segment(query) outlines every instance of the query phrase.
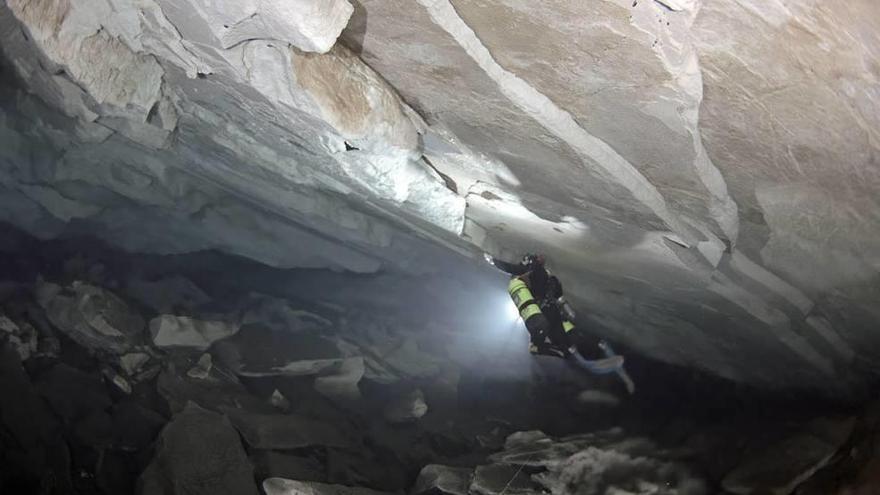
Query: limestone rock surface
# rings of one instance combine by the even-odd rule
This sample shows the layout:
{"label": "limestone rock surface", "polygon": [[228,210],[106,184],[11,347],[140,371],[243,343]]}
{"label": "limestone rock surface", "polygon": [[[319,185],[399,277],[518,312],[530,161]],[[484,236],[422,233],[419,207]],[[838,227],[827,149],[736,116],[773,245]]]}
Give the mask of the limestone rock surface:
{"label": "limestone rock surface", "polygon": [[[875,324],[880,317],[880,92],[880,5],[876,1],[628,0],[529,2],[514,0],[112,0],[9,0],[0,7],[0,139],[0,218],[42,238],[94,234],[129,251],[171,254],[217,249],[276,267],[325,268],[362,273],[443,271],[438,258],[472,271],[482,251],[515,260],[526,251],[543,251],[592,332],[668,363],[701,368],[726,378],[769,389],[802,388],[838,396],[857,396],[876,376],[880,344]],[[365,376],[392,381],[400,374],[365,355]],[[77,330],[91,344],[107,338]],[[402,368],[415,352],[398,355]]]}

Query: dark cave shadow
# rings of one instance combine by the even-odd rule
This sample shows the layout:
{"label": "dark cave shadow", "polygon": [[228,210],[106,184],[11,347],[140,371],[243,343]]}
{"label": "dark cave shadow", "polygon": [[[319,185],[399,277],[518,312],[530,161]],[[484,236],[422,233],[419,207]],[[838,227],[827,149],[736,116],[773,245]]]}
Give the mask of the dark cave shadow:
{"label": "dark cave shadow", "polygon": [[360,56],[363,51],[363,45],[368,23],[368,14],[366,9],[359,0],[349,0],[354,8],[354,10],[347,26],[340,37],[344,44],[356,54]]}

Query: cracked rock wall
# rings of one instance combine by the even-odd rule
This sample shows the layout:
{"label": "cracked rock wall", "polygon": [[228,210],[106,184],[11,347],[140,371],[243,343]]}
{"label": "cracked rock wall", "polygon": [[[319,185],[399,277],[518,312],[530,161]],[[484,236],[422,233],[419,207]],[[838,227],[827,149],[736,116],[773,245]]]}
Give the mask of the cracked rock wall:
{"label": "cracked rock wall", "polygon": [[471,256],[481,249],[509,258],[533,249],[546,252],[590,330],[657,358],[765,387],[805,387],[849,395],[877,374],[880,343],[875,330],[880,319],[880,163],[880,6],[869,0],[834,5],[817,1],[488,0],[315,0],[243,2],[188,0],[8,0],[0,10],[0,31],[6,71],[0,126],[0,217],[43,237],[90,231],[131,250],[166,253],[215,248],[277,266],[327,267],[362,272],[423,269],[436,254],[449,249]]}

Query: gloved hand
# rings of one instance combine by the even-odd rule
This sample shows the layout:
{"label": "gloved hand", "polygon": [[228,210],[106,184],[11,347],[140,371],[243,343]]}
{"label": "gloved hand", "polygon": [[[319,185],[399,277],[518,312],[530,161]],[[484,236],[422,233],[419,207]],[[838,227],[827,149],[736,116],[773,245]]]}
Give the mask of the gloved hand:
{"label": "gloved hand", "polygon": [[487,263],[494,266],[494,259],[489,253],[485,252],[484,251],[483,256],[484,258]]}

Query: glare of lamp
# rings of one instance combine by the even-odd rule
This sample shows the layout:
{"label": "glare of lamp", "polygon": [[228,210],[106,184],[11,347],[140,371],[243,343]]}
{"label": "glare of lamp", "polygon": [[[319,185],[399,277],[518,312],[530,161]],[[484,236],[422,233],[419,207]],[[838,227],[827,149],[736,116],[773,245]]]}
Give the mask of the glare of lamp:
{"label": "glare of lamp", "polygon": [[518,310],[513,301],[508,299],[506,305],[508,318],[512,321],[514,321],[520,317]]}

